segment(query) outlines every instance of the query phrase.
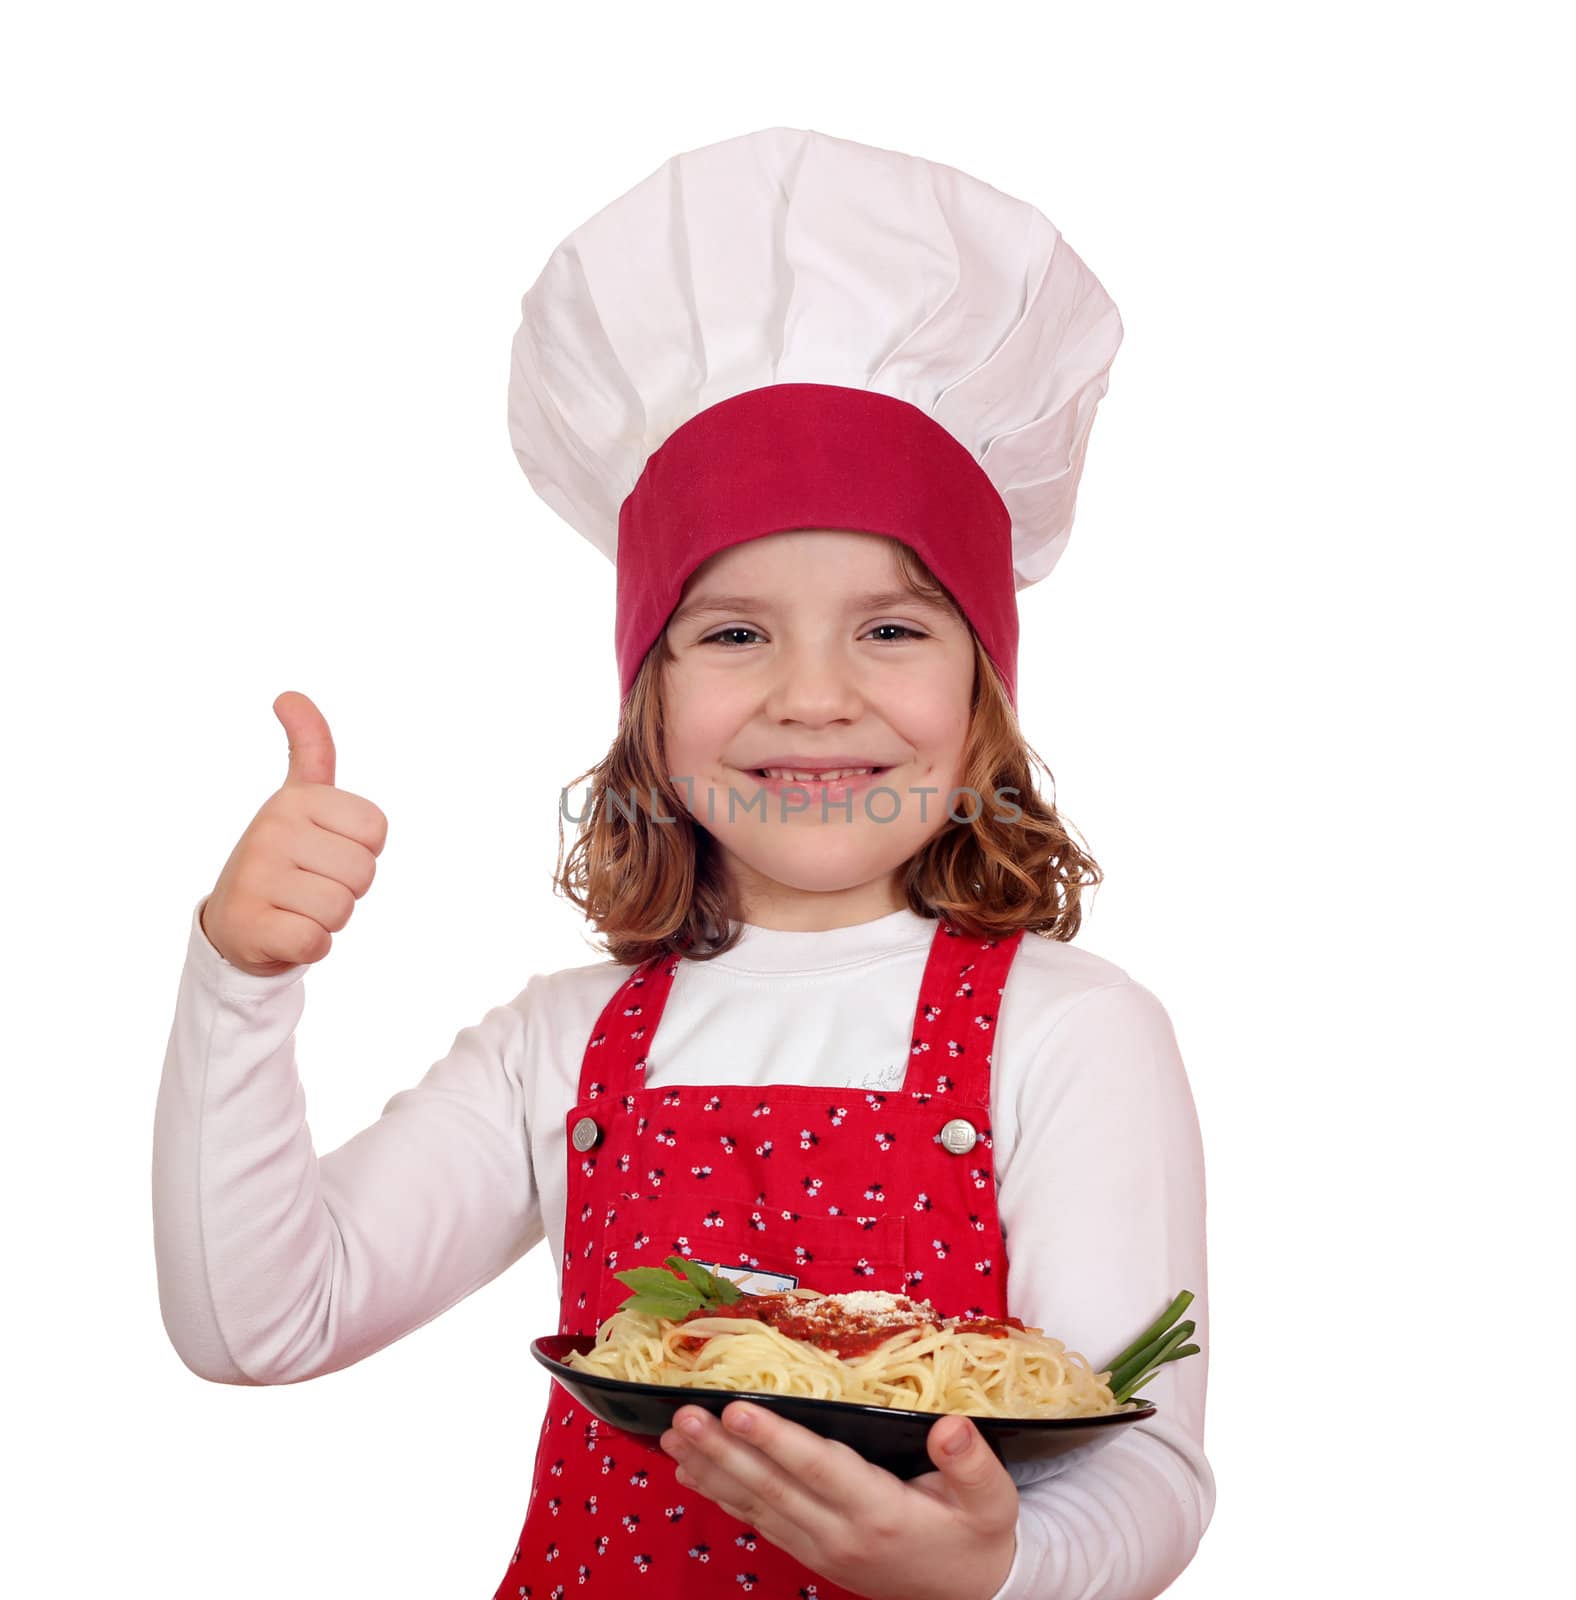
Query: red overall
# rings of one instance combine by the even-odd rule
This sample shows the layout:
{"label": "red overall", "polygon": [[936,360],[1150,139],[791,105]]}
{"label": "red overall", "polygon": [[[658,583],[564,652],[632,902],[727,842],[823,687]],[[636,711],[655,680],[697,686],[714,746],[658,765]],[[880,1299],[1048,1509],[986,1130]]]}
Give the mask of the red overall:
{"label": "red overall", "polygon": [[[644,1087],[643,1074],[680,958],[659,955],[635,969],[602,1011],[584,1053],[578,1097],[564,1131],[600,1136],[583,1154],[570,1142],[560,1332],[593,1334],[630,1293],[613,1272],[640,1265],[662,1266],[668,1254],[795,1275],[801,1285],[830,1293],[874,1288],[929,1298],[942,1316],[1007,1314],[1007,1262],[997,1209],[990,1129],[991,1047],[1000,997],[1023,934],[993,941],[966,937],[941,919],[933,939],[916,1006],[906,1079],[900,1092],[787,1084]],[[583,1592],[698,1597],[753,1593],[776,1600],[841,1600],[851,1595],[675,1479],[675,1464],[655,1438],[602,1425],[553,1382],[540,1438],[526,1520],[495,1600],[553,1600]]]}

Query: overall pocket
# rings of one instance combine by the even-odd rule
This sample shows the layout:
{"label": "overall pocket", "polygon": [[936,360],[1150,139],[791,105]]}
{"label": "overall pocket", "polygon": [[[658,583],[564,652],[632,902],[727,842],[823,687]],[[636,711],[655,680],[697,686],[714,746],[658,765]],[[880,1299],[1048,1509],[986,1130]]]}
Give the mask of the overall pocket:
{"label": "overall pocket", "polygon": [[826,1293],[845,1293],[863,1289],[902,1293],[907,1263],[907,1215],[899,1211],[860,1218],[852,1215],[782,1217],[777,1210],[736,1200],[719,1200],[703,1220],[702,1227],[687,1234],[686,1256],[723,1271],[747,1289],[759,1292],[796,1286]]}

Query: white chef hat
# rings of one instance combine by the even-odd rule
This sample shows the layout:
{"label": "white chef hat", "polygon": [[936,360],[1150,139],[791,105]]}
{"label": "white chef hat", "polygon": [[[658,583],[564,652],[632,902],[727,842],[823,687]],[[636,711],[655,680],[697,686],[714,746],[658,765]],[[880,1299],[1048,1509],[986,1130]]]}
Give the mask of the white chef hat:
{"label": "white chef hat", "polygon": [[624,695],[694,570],[720,548],[787,528],[824,527],[888,534],[912,546],[958,602],[1016,700],[1017,591],[1047,575],[1067,544],[1088,437],[1123,332],[1117,309],[1088,268],[1038,209],[948,165],[803,129],[772,127],[678,154],[580,225],[557,246],[525,295],[512,349],[508,415],[512,446],[536,493],[617,565],[615,644]]}

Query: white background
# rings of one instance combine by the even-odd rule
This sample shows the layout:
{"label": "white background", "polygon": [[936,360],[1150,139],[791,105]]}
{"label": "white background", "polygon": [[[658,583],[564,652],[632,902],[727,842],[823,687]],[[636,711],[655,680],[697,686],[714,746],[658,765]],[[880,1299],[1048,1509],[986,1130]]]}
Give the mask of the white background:
{"label": "white background", "polygon": [[559,789],[601,756],[614,729],[613,569],[530,493],[505,434],[505,381],[519,298],[563,235],[678,151],[783,122],[955,164],[1047,212],[1117,300],[1127,331],[1093,437],[1070,550],[1047,583],[1023,596],[1022,717],[1106,876],[1078,942],[1124,967],[1167,1004],[1190,1069],[1208,1156],[1212,1348],[1208,1435],[1220,1508],[1176,1597],[1547,1593],[1571,1297],[1554,1168],[1569,1139],[1569,685],[1571,393],[1568,58],[1528,6],[603,6],[275,4],[53,5],[7,23],[3,72],[7,845],[6,1429],[13,1466],[4,1592],[202,1596],[490,1596],[519,1530],[547,1379],[525,1350],[557,1317],[547,1249],[361,1367],[295,1387],[245,1390],[202,1383],[180,1364],[159,1321],[148,1193],[153,1104],[192,908],[287,765],[273,697],[303,689],[335,730],[340,785],[377,801],[392,822],[376,883],[309,986],[298,1049],[317,1149],[335,1148],[533,973],[599,958],[577,913],[550,891]]}

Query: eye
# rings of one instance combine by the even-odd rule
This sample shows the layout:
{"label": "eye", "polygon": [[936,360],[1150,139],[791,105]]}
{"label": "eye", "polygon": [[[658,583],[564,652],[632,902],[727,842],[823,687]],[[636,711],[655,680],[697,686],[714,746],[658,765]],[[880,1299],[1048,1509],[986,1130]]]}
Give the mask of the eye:
{"label": "eye", "polygon": [[[877,624],[870,632],[876,632],[884,630],[906,635],[911,638],[922,638],[927,637],[923,632],[900,624]],[[894,640],[889,642],[899,642]]]}
{"label": "eye", "polygon": [[742,625],[719,630],[713,634],[699,641],[704,644],[719,641],[726,635],[749,634],[759,636],[756,630]]}

